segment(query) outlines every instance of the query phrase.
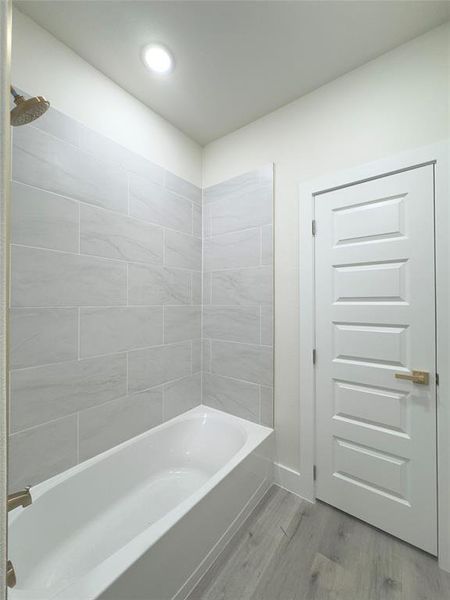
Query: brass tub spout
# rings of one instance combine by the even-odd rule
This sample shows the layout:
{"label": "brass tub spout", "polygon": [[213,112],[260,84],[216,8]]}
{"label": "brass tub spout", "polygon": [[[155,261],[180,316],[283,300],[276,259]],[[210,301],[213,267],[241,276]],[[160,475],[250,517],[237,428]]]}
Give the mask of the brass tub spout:
{"label": "brass tub spout", "polygon": [[7,501],[8,512],[20,506],[25,507],[29,506],[32,502],[32,498],[30,492],[30,488],[26,488],[26,489],[10,494]]}
{"label": "brass tub spout", "polygon": [[6,574],[7,586],[10,588],[16,587],[15,586],[17,582],[14,567],[11,561],[7,561],[7,567]]}

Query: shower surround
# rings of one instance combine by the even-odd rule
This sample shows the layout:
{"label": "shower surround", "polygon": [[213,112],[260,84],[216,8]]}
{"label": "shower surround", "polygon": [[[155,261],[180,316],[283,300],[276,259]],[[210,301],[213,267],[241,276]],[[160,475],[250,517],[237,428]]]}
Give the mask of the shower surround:
{"label": "shower surround", "polygon": [[273,427],[273,244],[272,240],[273,218],[273,164],[204,189],[203,199],[203,328],[202,402],[210,406],[269,427]]}
{"label": "shower surround", "polygon": [[201,403],[201,190],[171,173],[99,135],[53,109],[31,125],[13,129],[13,160],[11,256],[11,394],[10,489],[37,483]]}
{"label": "shower surround", "polygon": [[[41,119],[13,131],[10,386],[11,390],[10,489],[34,485],[198,405],[206,405],[272,427],[272,198],[273,178],[272,165],[232,179],[203,191],[195,186],[51,108]],[[203,282],[202,277],[202,212],[203,216]]]}

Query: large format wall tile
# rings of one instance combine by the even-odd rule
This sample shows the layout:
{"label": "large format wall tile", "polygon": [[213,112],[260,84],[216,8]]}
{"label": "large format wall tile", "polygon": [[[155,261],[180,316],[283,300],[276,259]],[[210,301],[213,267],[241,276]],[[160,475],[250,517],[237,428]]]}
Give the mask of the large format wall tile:
{"label": "large format wall tile", "polygon": [[79,246],[79,207],[77,202],[49,192],[19,183],[13,181],[11,192],[12,196],[11,205],[11,238],[13,243],[70,252],[78,252]]}
{"label": "large format wall tile", "polygon": [[140,305],[191,304],[191,272],[184,270],[167,268],[165,267],[149,267],[142,265],[130,264],[128,268],[128,301],[130,305]]}
{"label": "large format wall tile", "polygon": [[85,411],[80,414],[79,429],[79,444],[80,460],[85,460],[118,444],[142,433],[155,426],[161,424],[163,419],[162,404],[163,393],[161,389],[154,389],[120,398]]}
{"label": "large format wall tile", "polygon": [[164,418],[169,419],[179,415],[195,407],[198,403],[198,399],[201,395],[201,373],[195,374],[169,383],[164,386]]}
{"label": "large format wall tile", "polygon": [[12,307],[76,306],[81,305],[120,305],[126,303],[126,264],[110,260],[73,254],[69,254],[17,246],[12,247],[11,296]]}
{"label": "large format wall tile", "polygon": [[236,177],[206,189],[203,198],[203,270],[202,371],[203,377],[202,398],[204,403],[239,416],[270,426],[273,420],[273,393],[272,389],[273,371],[273,267],[272,244],[273,196],[273,167],[268,166]]}
{"label": "large format wall tile", "polygon": [[265,265],[272,265],[273,261],[273,248],[272,229],[272,225],[262,227],[261,258],[261,263]]}
{"label": "large format wall tile", "polygon": [[199,338],[198,340],[192,340],[192,373],[194,374],[201,371],[202,365],[202,342]]}
{"label": "large format wall tile", "polygon": [[204,232],[206,236],[210,236],[252,228],[267,225],[272,223],[272,190],[258,183],[253,190],[249,191],[243,196],[235,195],[227,195],[222,198],[212,202],[207,203],[204,208]]}
{"label": "large format wall tile", "polygon": [[27,486],[34,485],[59,473],[77,464],[78,460],[77,451],[78,444],[77,421],[77,414],[53,421],[44,425],[10,435],[9,458],[9,492],[14,492]]}
{"label": "large format wall tile", "polygon": [[225,269],[230,269],[240,267],[252,267],[260,265],[261,243],[261,234],[260,229],[255,228],[242,231],[229,233],[204,239],[204,253],[203,258],[205,271]]}
{"label": "large format wall tile", "polygon": [[193,235],[198,237],[202,237],[202,209],[200,205],[194,204],[193,205]]}
{"label": "large format wall tile", "polygon": [[14,180],[92,204],[100,206],[127,213],[128,197],[127,175],[125,171],[116,166],[84,153],[74,146],[64,142],[34,127],[24,127],[14,130],[12,171]]}
{"label": "large format wall tile", "polygon": [[201,205],[202,197],[202,190],[198,187],[191,183],[181,178],[170,172],[166,172],[166,178],[165,183],[167,188],[188,199]]}
{"label": "large format wall tile", "polygon": [[51,106],[47,112],[38,119],[34,121],[28,126],[39,129],[48,133],[59,139],[67,142],[73,145],[78,145],[81,125],[76,121],[66,115],[55,109]]}
{"label": "large format wall tile", "polygon": [[211,407],[228,412],[236,416],[256,422],[260,422],[260,407],[259,386],[255,384],[230,378],[208,373],[204,373],[203,386],[203,402]]}
{"label": "large format wall tile", "polygon": [[234,269],[223,271],[212,272],[210,275],[210,303],[218,305],[247,305],[260,304],[271,305],[273,292],[272,271],[271,267],[264,266],[255,268],[243,269]]}
{"label": "large format wall tile", "polygon": [[198,305],[202,305],[202,275],[201,271],[191,271],[191,300],[192,304]]}
{"label": "large format wall tile", "polygon": [[74,308],[19,308],[10,310],[11,335],[10,340],[10,367],[14,369],[78,359],[78,310]]}
{"label": "large format wall tile", "polygon": [[113,307],[111,308],[80,308],[80,356],[84,357],[119,352],[163,344],[163,307]]}
{"label": "large format wall tile", "polygon": [[203,337],[258,344],[260,343],[260,306],[238,307],[216,306],[205,306],[203,309]]}
{"label": "large format wall tile", "polygon": [[163,230],[159,228],[134,219],[90,206],[84,205],[81,207],[80,224],[80,245],[81,253],[128,261],[158,264],[163,264]]}
{"label": "large format wall tile", "polygon": [[11,348],[11,481],[16,488],[27,483],[34,484],[201,403],[202,190],[144,158],[51,108],[41,119],[27,127],[13,130]]}
{"label": "large format wall tile", "polygon": [[201,337],[201,306],[169,306],[164,308],[164,342],[169,343],[186,340],[197,339]]}
{"label": "large format wall tile", "polygon": [[264,346],[212,340],[211,345],[211,369],[213,373],[226,376],[257,383],[268,386],[272,385],[273,376],[272,349]]}
{"label": "large format wall tile", "polygon": [[202,372],[211,372],[211,339],[202,339]]}
{"label": "large format wall tile", "polygon": [[17,370],[12,372],[11,381],[11,430],[14,432],[62,417],[108,401],[126,394],[126,354],[114,355]]}
{"label": "large format wall tile", "polygon": [[102,135],[80,124],[79,127],[79,145],[80,149],[93,156],[100,156],[112,163],[118,165],[128,172],[138,174],[155,183],[162,185],[164,181],[165,173],[164,169],[141,156],[136,154]]}
{"label": "large format wall tile", "polygon": [[274,427],[273,400],[273,387],[260,386],[261,404],[261,424],[270,427]]}
{"label": "large format wall tile", "polygon": [[130,215],[153,223],[181,231],[187,233],[192,233],[192,202],[173,193],[169,190],[138,175],[131,174],[129,183],[130,203]]}
{"label": "large format wall tile", "polygon": [[266,345],[273,346],[273,305],[261,305],[261,344]]}
{"label": "large format wall tile", "polygon": [[166,382],[191,374],[191,352],[192,348],[191,343],[187,343],[167,345],[129,352],[128,357],[128,386],[130,392],[135,392],[147,389]]}
{"label": "large format wall tile", "polygon": [[254,194],[258,194],[260,190],[272,190],[273,184],[273,165],[270,164],[255,170],[244,173],[209,187],[204,190],[203,199],[205,205],[213,202],[224,201],[232,202],[236,200],[245,203],[249,195]]}
{"label": "large format wall tile", "polygon": [[182,234],[175,231],[166,230],[165,235],[165,264],[169,266],[197,270],[201,270],[202,258],[202,241],[195,237]]}

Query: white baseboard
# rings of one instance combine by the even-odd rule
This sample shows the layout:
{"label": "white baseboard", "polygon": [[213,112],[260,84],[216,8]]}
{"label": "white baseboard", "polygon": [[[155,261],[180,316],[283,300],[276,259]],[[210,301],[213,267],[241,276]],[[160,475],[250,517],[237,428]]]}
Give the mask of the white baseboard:
{"label": "white baseboard", "polygon": [[303,479],[300,472],[294,470],[280,463],[274,463],[274,483],[280,487],[292,493],[309,502],[315,502],[310,496],[303,484]]}

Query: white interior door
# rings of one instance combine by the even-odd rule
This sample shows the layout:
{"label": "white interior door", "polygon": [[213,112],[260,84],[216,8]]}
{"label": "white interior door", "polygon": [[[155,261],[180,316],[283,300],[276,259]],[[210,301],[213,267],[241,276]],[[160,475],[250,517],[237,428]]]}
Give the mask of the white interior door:
{"label": "white interior door", "polygon": [[[315,242],[316,312],[316,457],[317,471],[316,492],[318,498],[376,526],[433,554],[437,552],[436,470],[435,313],[433,166],[427,165],[317,195],[315,199],[316,236]],[[425,384],[397,378],[398,374],[409,377],[414,369],[429,374],[429,382]]]}

